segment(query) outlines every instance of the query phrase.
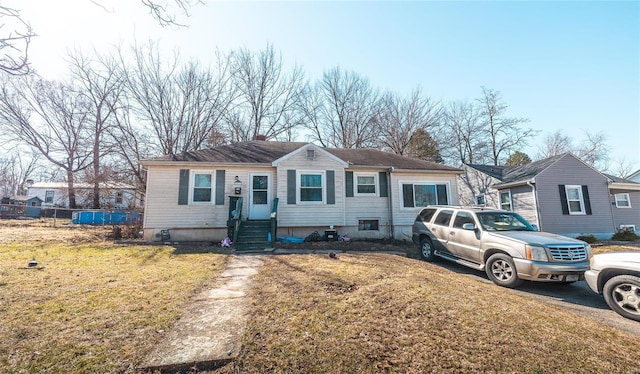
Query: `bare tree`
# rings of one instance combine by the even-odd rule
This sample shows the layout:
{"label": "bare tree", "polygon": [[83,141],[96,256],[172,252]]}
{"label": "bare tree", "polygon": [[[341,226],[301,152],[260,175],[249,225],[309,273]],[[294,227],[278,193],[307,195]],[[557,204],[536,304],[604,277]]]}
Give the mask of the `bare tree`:
{"label": "bare tree", "polygon": [[419,141],[431,139],[429,132],[433,132],[440,125],[442,118],[442,109],[438,103],[423,95],[419,88],[413,91],[409,97],[400,97],[392,93],[387,93],[382,97],[379,119],[381,123],[380,130],[380,143],[383,149],[387,150],[400,155],[407,155],[411,152],[421,148]]}
{"label": "bare tree", "polygon": [[584,138],[579,141],[580,146],[575,146],[572,138],[564,134],[560,129],[555,132],[545,136],[542,144],[539,148],[538,158],[541,159],[569,152],[573,153],[577,157],[586,163],[601,171],[606,171],[610,168],[608,155],[609,147],[607,144],[606,136],[603,132],[593,133],[587,131],[583,132]]}
{"label": "bare tree", "polygon": [[[380,121],[379,115],[380,111],[378,90],[371,86],[368,80],[353,72],[343,72],[340,68],[336,67],[324,73],[322,79],[311,93],[319,95],[319,98],[307,101],[318,105],[315,109],[318,119],[309,122],[312,140],[317,140],[324,146],[343,148],[364,148],[377,146],[378,140]],[[307,109],[307,113],[313,111]]]}
{"label": "bare tree", "polygon": [[0,158],[0,186],[3,196],[26,195],[26,181],[31,178],[37,172],[39,156],[36,152],[31,154],[18,149],[10,153],[4,157]]}
{"label": "bare tree", "polygon": [[488,144],[486,139],[481,135],[483,128],[480,118],[479,112],[473,104],[468,102],[452,102],[445,112],[443,121],[444,125],[443,131],[439,140],[442,145],[443,156],[452,163],[483,163],[488,161]]}
{"label": "bare tree", "polygon": [[606,136],[603,132],[591,133],[585,130],[584,135],[585,138],[581,141],[579,146],[574,149],[574,152],[581,160],[599,170],[606,171],[609,169],[608,161],[609,163],[609,148],[607,145]]}
{"label": "bare tree", "polygon": [[275,51],[272,45],[267,45],[266,49],[254,54],[246,48],[233,51],[230,56],[232,62],[233,83],[238,95],[236,99],[235,107],[228,113],[226,118],[233,141],[246,141],[256,139],[257,135],[264,135],[267,139],[285,136],[294,128],[300,126],[302,121],[297,102],[304,90],[303,82],[304,76],[302,70],[296,66],[289,72],[284,71],[281,54]]}
{"label": "bare tree", "polygon": [[[129,66],[125,59],[121,54],[128,94],[133,99],[132,104],[137,118],[143,122],[154,136],[149,139],[154,147],[154,152],[166,155],[184,152],[198,149],[205,145],[210,135],[221,126],[223,116],[229,107],[231,98],[228,72],[226,62],[219,54],[216,72],[202,68],[192,61],[181,67],[177,54],[171,59],[162,57],[156,45],[150,43],[147,47],[133,47],[133,66]],[[169,62],[163,65],[163,61]]]}
{"label": "bare tree", "polygon": [[532,129],[523,128],[519,126],[529,121],[523,118],[505,117],[508,106],[503,101],[500,92],[482,87],[482,95],[477,101],[479,105],[481,120],[484,129],[484,133],[488,136],[488,142],[491,154],[492,161],[494,165],[500,165],[511,151],[527,145],[529,140],[537,133]]}
{"label": "bare tree", "polygon": [[178,13],[188,17],[190,16],[191,8],[197,4],[204,4],[204,2],[200,0],[175,0],[171,1],[163,0],[141,0],[142,4],[148,8],[150,13],[154,19],[156,19],[161,26],[166,26],[173,25],[184,26],[178,20]]}
{"label": "bare tree", "polygon": [[116,60],[112,57],[98,56],[90,57],[77,50],[69,54],[68,58],[70,65],[70,70],[73,81],[81,88],[80,94],[85,96],[89,107],[88,117],[92,118],[87,130],[91,132],[90,139],[92,146],[92,159],[91,174],[87,181],[93,183],[92,204],[94,209],[100,208],[101,201],[100,192],[100,184],[108,180],[109,176],[102,172],[101,160],[112,151],[114,142],[107,138],[107,132],[114,115],[116,103],[120,100],[124,87],[123,80],[119,72]]}
{"label": "bare tree", "polygon": [[547,134],[544,138],[542,144],[538,148],[538,153],[537,158],[542,159],[550,157],[572,151],[572,142],[571,138],[563,134],[561,130],[557,130],[557,131],[551,134]]}
{"label": "bare tree", "polygon": [[91,148],[87,142],[87,131],[90,106],[84,95],[79,94],[73,87],[57,82],[47,81],[31,76],[23,76],[3,81],[0,97],[0,123],[7,140],[27,145],[35,149],[53,165],[64,170],[68,187],[70,208],[76,208],[74,181],[74,174],[90,166]]}
{"label": "bare tree", "polygon": [[0,5],[0,71],[13,75],[20,75],[30,73],[30,66],[28,60],[28,56],[31,39],[35,35],[29,23],[22,18],[19,11],[5,6]]}

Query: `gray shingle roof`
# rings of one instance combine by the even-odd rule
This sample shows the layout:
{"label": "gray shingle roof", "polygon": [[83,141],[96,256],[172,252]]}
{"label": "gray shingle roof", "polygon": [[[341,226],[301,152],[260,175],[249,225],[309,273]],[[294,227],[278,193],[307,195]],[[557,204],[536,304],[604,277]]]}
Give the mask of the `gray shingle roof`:
{"label": "gray shingle roof", "polygon": [[[236,163],[247,164],[253,163],[258,164],[269,164],[310,143],[299,142],[252,141],[219,146],[211,148],[174,155],[164,156],[144,161],[187,162],[208,162],[224,164],[232,164]],[[436,163],[398,155],[373,149],[345,149],[323,148],[328,152],[351,165],[402,169],[413,170],[434,170],[458,172],[460,169]]]}
{"label": "gray shingle roof", "polygon": [[485,165],[480,164],[466,164],[469,166],[481,172],[497,179],[502,180],[503,176],[504,169],[507,167],[503,166]]}
{"label": "gray shingle roof", "polygon": [[530,164],[513,167],[488,165],[468,164],[471,167],[501,181],[501,184],[507,183],[511,183],[530,180],[557,161],[567,155],[567,153],[565,153],[530,163]]}

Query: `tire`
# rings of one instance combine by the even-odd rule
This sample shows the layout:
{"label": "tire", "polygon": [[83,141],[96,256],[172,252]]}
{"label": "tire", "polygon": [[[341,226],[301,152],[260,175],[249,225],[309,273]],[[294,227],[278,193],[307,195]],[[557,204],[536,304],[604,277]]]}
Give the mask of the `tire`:
{"label": "tire", "polygon": [[423,260],[428,262],[432,262],[435,261],[435,257],[434,250],[431,240],[428,238],[422,238],[420,241],[420,255]]}
{"label": "tire", "polygon": [[488,277],[491,281],[497,285],[508,288],[515,288],[522,284],[522,280],[518,277],[514,262],[510,256],[502,253],[496,253],[489,257],[486,263],[485,270]]}
{"label": "tire", "polygon": [[622,316],[631,320],[640,321],[640,277],[629,275],[618,275],[608,280],[605,284],[603,290],[604,299],[611,309]]}

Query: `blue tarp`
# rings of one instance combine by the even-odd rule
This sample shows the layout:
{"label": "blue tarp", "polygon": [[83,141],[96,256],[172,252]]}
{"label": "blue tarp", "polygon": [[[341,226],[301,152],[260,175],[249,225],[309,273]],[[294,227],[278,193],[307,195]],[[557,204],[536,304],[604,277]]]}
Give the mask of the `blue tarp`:
{"label": "blue tarp", "polygon": [[140,219],[140,213],[134,212],[124,212],[118,211],[114,212],[104,211],[82,211],[78,212],[74,212],[72,216],[72,223],[75,224],[102,225],[112,224],[116,225],[137,223]]}

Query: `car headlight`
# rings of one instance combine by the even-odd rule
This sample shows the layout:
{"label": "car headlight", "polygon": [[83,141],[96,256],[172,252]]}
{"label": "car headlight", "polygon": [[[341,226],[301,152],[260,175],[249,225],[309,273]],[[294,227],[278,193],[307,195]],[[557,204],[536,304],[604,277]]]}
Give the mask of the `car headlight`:
{"label": "car headlight", "polygon": [[548,261],[548,257],[545,248],[543,247],[536,246],[526,245],[526,255],[527,259],[537,261]]}
{"label": "car headlight", "polygon": [[593,252],[591,246],[588,244],[587,243],[585,247],[587,255],[588,258],[592,258],[593,256]]}

